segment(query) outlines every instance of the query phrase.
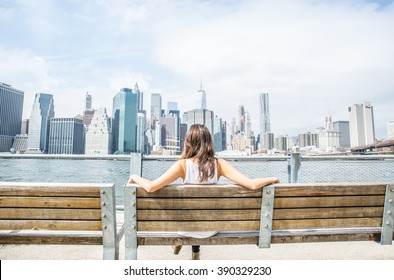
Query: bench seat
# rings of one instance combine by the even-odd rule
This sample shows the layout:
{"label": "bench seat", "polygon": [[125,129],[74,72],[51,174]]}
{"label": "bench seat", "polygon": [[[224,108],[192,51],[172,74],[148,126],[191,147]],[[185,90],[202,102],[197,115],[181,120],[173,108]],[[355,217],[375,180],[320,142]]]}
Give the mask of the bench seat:
{"label": "bench seat", "polygon": [[[393,237],[393,215],[394,183],[381,182],[383,183],[344,183],[278,184],[267,186],[262,190],[252,191],[237,185],[170,185],[150,194],[135,184],[125,185],[125,221],[126,259],[137,259],[137,246],[146,245],[216,245],[255,244],[262,248],[269,248],[271,243],[287,243],[337,241],[357,241],[368,240],[379,241],[383,244],[392,244]],[[179,235],[185,231],[216,231],[216,235],[204,239]]]}
{"label": "bench seat", "polygon": [[122,227],[119,229],[116,221],[115,188],[113,184],[105,184],[101,183],[95,184],[49,183],[5,182],[0,182],[0,244],[66,244],[103,245],[103,259],[119,259],[119,242],[124,231]]}

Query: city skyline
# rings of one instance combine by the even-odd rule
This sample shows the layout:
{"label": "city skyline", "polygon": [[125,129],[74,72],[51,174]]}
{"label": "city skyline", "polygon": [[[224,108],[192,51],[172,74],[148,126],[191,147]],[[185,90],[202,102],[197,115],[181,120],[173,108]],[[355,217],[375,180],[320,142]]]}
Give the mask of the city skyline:
{"label": "city skyline", "polygon": [[176,101],[183,112],[194,109],[199,85],[202,78],[207,100],[207,108],[228,122],[237,115],[239,105],[243,105],[251,115],[253,131],[258,134],[259,118],[258,93],[265,92],[270,94],[271,131],[277,135],[285,134],[292,135],[313,131],[324,124],[324,116],[332,115],[334,121],[348,120],[347,108],[353,104],[368,102],[373,103],[377,139],[387,138],[387,124],[394,119],[392,94],[394,90],[391,75],[394,71],[394,40],[391,35],[394,30],[394,1],[351,0],[345,1],[242,1],[191,1],[175,1],[128,1],[112,4],[89,1],[78,3],[71,1],[36,1],[0,2],[0,29],[3,35],[0,41],[0,81],[25,91],[24,118],[28,118],[32,108],[35,94],[40,92],[54,94],[57,118],[71,116],[82,113],[84,96],[87,91],[93,96],[94,107],[111,109],[112,97],[123,87],[133,88],[136,81],[145,95],[144,108],[149,111],[150,93],[161,93],[164,105],[169,101]]}

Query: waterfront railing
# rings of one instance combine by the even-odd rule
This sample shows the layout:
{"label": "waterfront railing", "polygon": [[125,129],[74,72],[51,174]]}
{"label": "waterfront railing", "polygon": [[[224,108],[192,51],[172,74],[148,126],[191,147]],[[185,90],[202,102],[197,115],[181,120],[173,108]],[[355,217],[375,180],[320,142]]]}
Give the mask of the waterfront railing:
{"label": "waterfront railing", "polygon": [[[372,156],[305,156],[298,153],[294,153],[288,156],[255,156],[233,157],[223,157],[230,162],[236,168],[249,177],[266,177],[275,176],[285,183],[305,183],[328,182],[371,182],[394,181],[394,156],[384,156],[380,155]],[[131,154],[130,167],[130,174],[134,173],[139,174],[148,179],[155,179],[166,171],[179,157],[177,156],[144,156],[140,154]],[[219,183],[230,183],[227,179],[221,178]]]}

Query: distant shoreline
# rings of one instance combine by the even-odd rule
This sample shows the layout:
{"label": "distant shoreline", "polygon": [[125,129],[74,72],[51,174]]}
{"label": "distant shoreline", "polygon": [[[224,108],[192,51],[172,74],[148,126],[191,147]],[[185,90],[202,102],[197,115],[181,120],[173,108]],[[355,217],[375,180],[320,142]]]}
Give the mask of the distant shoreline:
{"label": "distant shoreline", "polygon": [[88,155],[84,154],[78,155],[74,154],[70,155],[64,154],[18,154],[4,153],[0,153],[0,158],[6,158],[6,159],[10,158],[31,159],[76,159],[97,160],[118,160],[129,161],[130,159],[130,155]]}

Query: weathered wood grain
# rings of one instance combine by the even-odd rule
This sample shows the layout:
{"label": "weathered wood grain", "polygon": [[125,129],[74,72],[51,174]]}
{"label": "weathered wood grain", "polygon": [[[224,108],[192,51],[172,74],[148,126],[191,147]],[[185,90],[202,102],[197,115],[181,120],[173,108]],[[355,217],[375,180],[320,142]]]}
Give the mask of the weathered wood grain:
{"label": "weathered wood grain", "polygon": [[101,220],[101,210],[97,209],[51,209],[29,208],[0,208],[0,219],[16,219],[47,220]]}
{"label": "weathered wood grain", "polygon": [[11,196],[0,196],[0,208],[4,208],[8,207],[17,208],[17,207],[24,208],[86,208],[93,208],[100,209],[100,198],[72,197],[63,197],[65,196],[57,197],[35,197],[17,196],[19,197]]}
{"label": "weathered wood grain", "polygon": [[88,221],[74,220],[70,221],[60,220],[0,220],[0,230],[25,230],[29,229],[40,230],[73,230],[94,231],[101,230],[101,221]]}

